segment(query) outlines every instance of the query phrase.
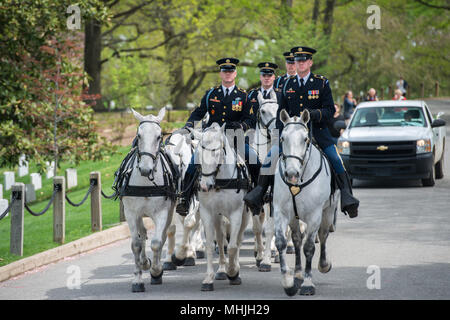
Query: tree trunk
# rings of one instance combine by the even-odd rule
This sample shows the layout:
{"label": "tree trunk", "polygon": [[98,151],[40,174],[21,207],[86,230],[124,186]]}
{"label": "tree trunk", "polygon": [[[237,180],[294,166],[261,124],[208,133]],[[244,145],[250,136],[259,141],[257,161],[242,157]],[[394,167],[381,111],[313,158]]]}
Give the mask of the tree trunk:
{"label": "tree trunk", "polygon": [[101,24],[95,20],[88,20],[85,24],[85,36],[84,59],[84,69],[89,76],[89,82],[88,95],[98,95],[94,99],[85,101],[90,104],[95,101],[94,110],[98,111],[101,110],[106,110],[102,103],[101,92],[101,52],[102,48],[101,41]]}
{"label": "tree trunk", "polygon": [[314,5],[312,15],[313,31],[313,35],[315,35],[316,31],[316,27],[319,15],[320,4],[320,0],[314,0]]}
{"label": "tree trunk", "polygon": [[326,6],[324,12],[323,20],[324,26],[323,30],[326,37],[329,39],[332,32],[334,7],[335,7],[336,1],[336,0],[327,0],[326,2]]}

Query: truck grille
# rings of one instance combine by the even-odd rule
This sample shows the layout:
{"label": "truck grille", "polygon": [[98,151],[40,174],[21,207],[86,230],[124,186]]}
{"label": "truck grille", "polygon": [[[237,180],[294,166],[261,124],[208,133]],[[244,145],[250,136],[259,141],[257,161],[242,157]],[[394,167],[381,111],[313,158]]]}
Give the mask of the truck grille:
{"label": "truck grille", "polygon": [[357,158],[359,157],[364,158],[376,158],[403,157],[416,156],[416,141],[403,141],[399,142],[351,142],[351,156]]}

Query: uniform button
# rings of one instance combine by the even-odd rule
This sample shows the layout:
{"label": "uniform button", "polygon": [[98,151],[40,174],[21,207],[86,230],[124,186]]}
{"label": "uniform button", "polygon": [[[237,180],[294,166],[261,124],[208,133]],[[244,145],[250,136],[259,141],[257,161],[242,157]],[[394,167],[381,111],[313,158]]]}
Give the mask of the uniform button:
{"label": "uniform button", "polygon": [[225,109],[226,109],[226,106],[222,107]]}
{"label": "uniform button", "polygon": [[222,120],[223,121],[224,121],[223,117]]}
{"label": "uniform button", "polygon": [[223,116],[224,115],[227,113],[223,112]]}
{"label": "uniform button", "polygon": [[301,107],[304,105],[301,103],[300,106]]}
{"label": "uniform button", "polygon": [[304,96],[300,96],[300,99],[304,98],[302,97]]}

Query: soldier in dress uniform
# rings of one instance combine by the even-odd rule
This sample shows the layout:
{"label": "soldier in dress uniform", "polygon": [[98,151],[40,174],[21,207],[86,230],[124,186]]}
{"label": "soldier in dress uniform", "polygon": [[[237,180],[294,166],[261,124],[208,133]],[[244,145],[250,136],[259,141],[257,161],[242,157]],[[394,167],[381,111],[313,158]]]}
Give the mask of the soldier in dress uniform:
{"label": "soldier in dress uniform", "polygon": [[258,68],[260,68],[260,76],[261,86],[257,88],[250,91],[248,95],[248,102],[250,106],[250,113],[256,115],[259,109],[259,103],[257,97],[260,91],[264,99],[269,99],[272,91],[276,94],[278,102],[279,104],[281,101],[281,91],[274,87],[275,75],[275,71],[278,67],[278,65],[274,63],[268,62],[262,62],[258,64]]}
{"label": "soldier in dress uniform", "polygon": [[[280,108],[286,110],[290,117],[297,116],[307,108],[310,113],[310,121],[308,124],[314,138],[319,146],[324,152],[329,160],[334,169],[341,194],[341,211],[347,214],[352,218],[357,217],[359,202],[352,194],[351,185],[349,178],[342,161],[338,153],[332,137],[327,127],[328,122],[333,116],[335,111],[333,98],[329,82],[325,77],[313,74],[310,70],[313,63],[312,57],[316,50],[308,47],[295,47],[290,50],[295,56],[295,63],[297,70],[297,76],[289,78],[285,83],[282,90],[282,102]],[[268,175],[261,171],[258,182],[258,186],[245,196],[244,200],[250,208],[259,208],[262,204],[262,199],[269,185],[273,184],[273,173]],[[280,146],[273,146],[263,164],[263,168],[269,168],[271,161],[271,155],[279,156]],[[281,129],[281,121],[277,121],[277,128]]]}
{"label": "soldier in dress uniform", "polygon": [[291,51],[283,53],[283,55],[285,58],[285,64],[287,73],[284,75],[278,77],[275,81],[275,87],[281,90],[283,86],[287,79],[296,75],[296,68],[295,64],[294,55]]}
{"label": "soldier in dress uniform", "polygon": [[[256,119],[254,115],[250,113],[250,107],[248,104],[246,91],[236,86],[235,81],[237,74],[236,67],[240,61],[235,58],[224,58],[216,61],[220,71],[221,85],[212,88],[207,90],[201,101],[200,106],[193,111],[186,123],[184,128],[193,128],[196,121],[201,121],[207,112],[209,115],[209,120],[204,128],[208,127],[215,122],[222,126],[225,122],[225,129],[242,129],[244,132],[250,128],[254,128]],[[192,181],[197,178],[194,160],[196,155],[193,155],[191,162],[186,172],[182,185],[182,189],[188,188],[182,195],[180,202],[176,208],[176,212],[182,215],[186,215],[188,211],[191,197],[192,197],[194,190]],[[259,169],[261,165],[258,160],[257,163],[249,163],[249,170],[254,182],[256,181],[259,174]],[[245,158],[248,163],[249,155],[252,152],[251,159],[258,159],[255,151],[245,143]]]}

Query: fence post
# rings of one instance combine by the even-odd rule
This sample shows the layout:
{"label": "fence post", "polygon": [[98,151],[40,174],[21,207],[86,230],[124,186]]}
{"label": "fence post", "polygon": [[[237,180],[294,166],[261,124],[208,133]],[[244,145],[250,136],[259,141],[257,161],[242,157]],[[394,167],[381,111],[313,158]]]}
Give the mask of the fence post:
{"label": "fence post", "polygon": [[66,185],[64,176],[55,176],[53,180],[55,196],[53,204],[53,241],[62,244],[65,242],[65,185]]}
{"label": "fence post", "polygon": [[[23,256],[24,220],[24,211],[25,191],[25,187],[24,183],[16,183],[12,186],[11,201],[11,221],[10,244],[10,253],[19,256]],[[13,197],[16,199],[13,201]]]}
{"label": "fence post", "polygon": [[424,83],[422,82],[420,86],[421,90],[421,94],[420,92],[421,96],[422,100],[424,97]]}
{"label": "fence post", "polygon": [[380,99],[383,100],[384,100],[384,89],[382,86],[381,91],[381,95]]}
{"label": "fence post", "polygon": [[96,182],[92,190],[91,195],[91,228],[93,232],[102,230],[102,218],[101,195],[101,173],[96,171],[90,173],[90,181],[95,180]]}
{"label": "fence post", "polygon": [[437,80],[435,83],[435,97],[438,97],[439,95],[439,83]]}
{"label": "fence post", "polygon": [[393,96],[392,85],[389,85],[388,90],[388,99],[392,99]]}

